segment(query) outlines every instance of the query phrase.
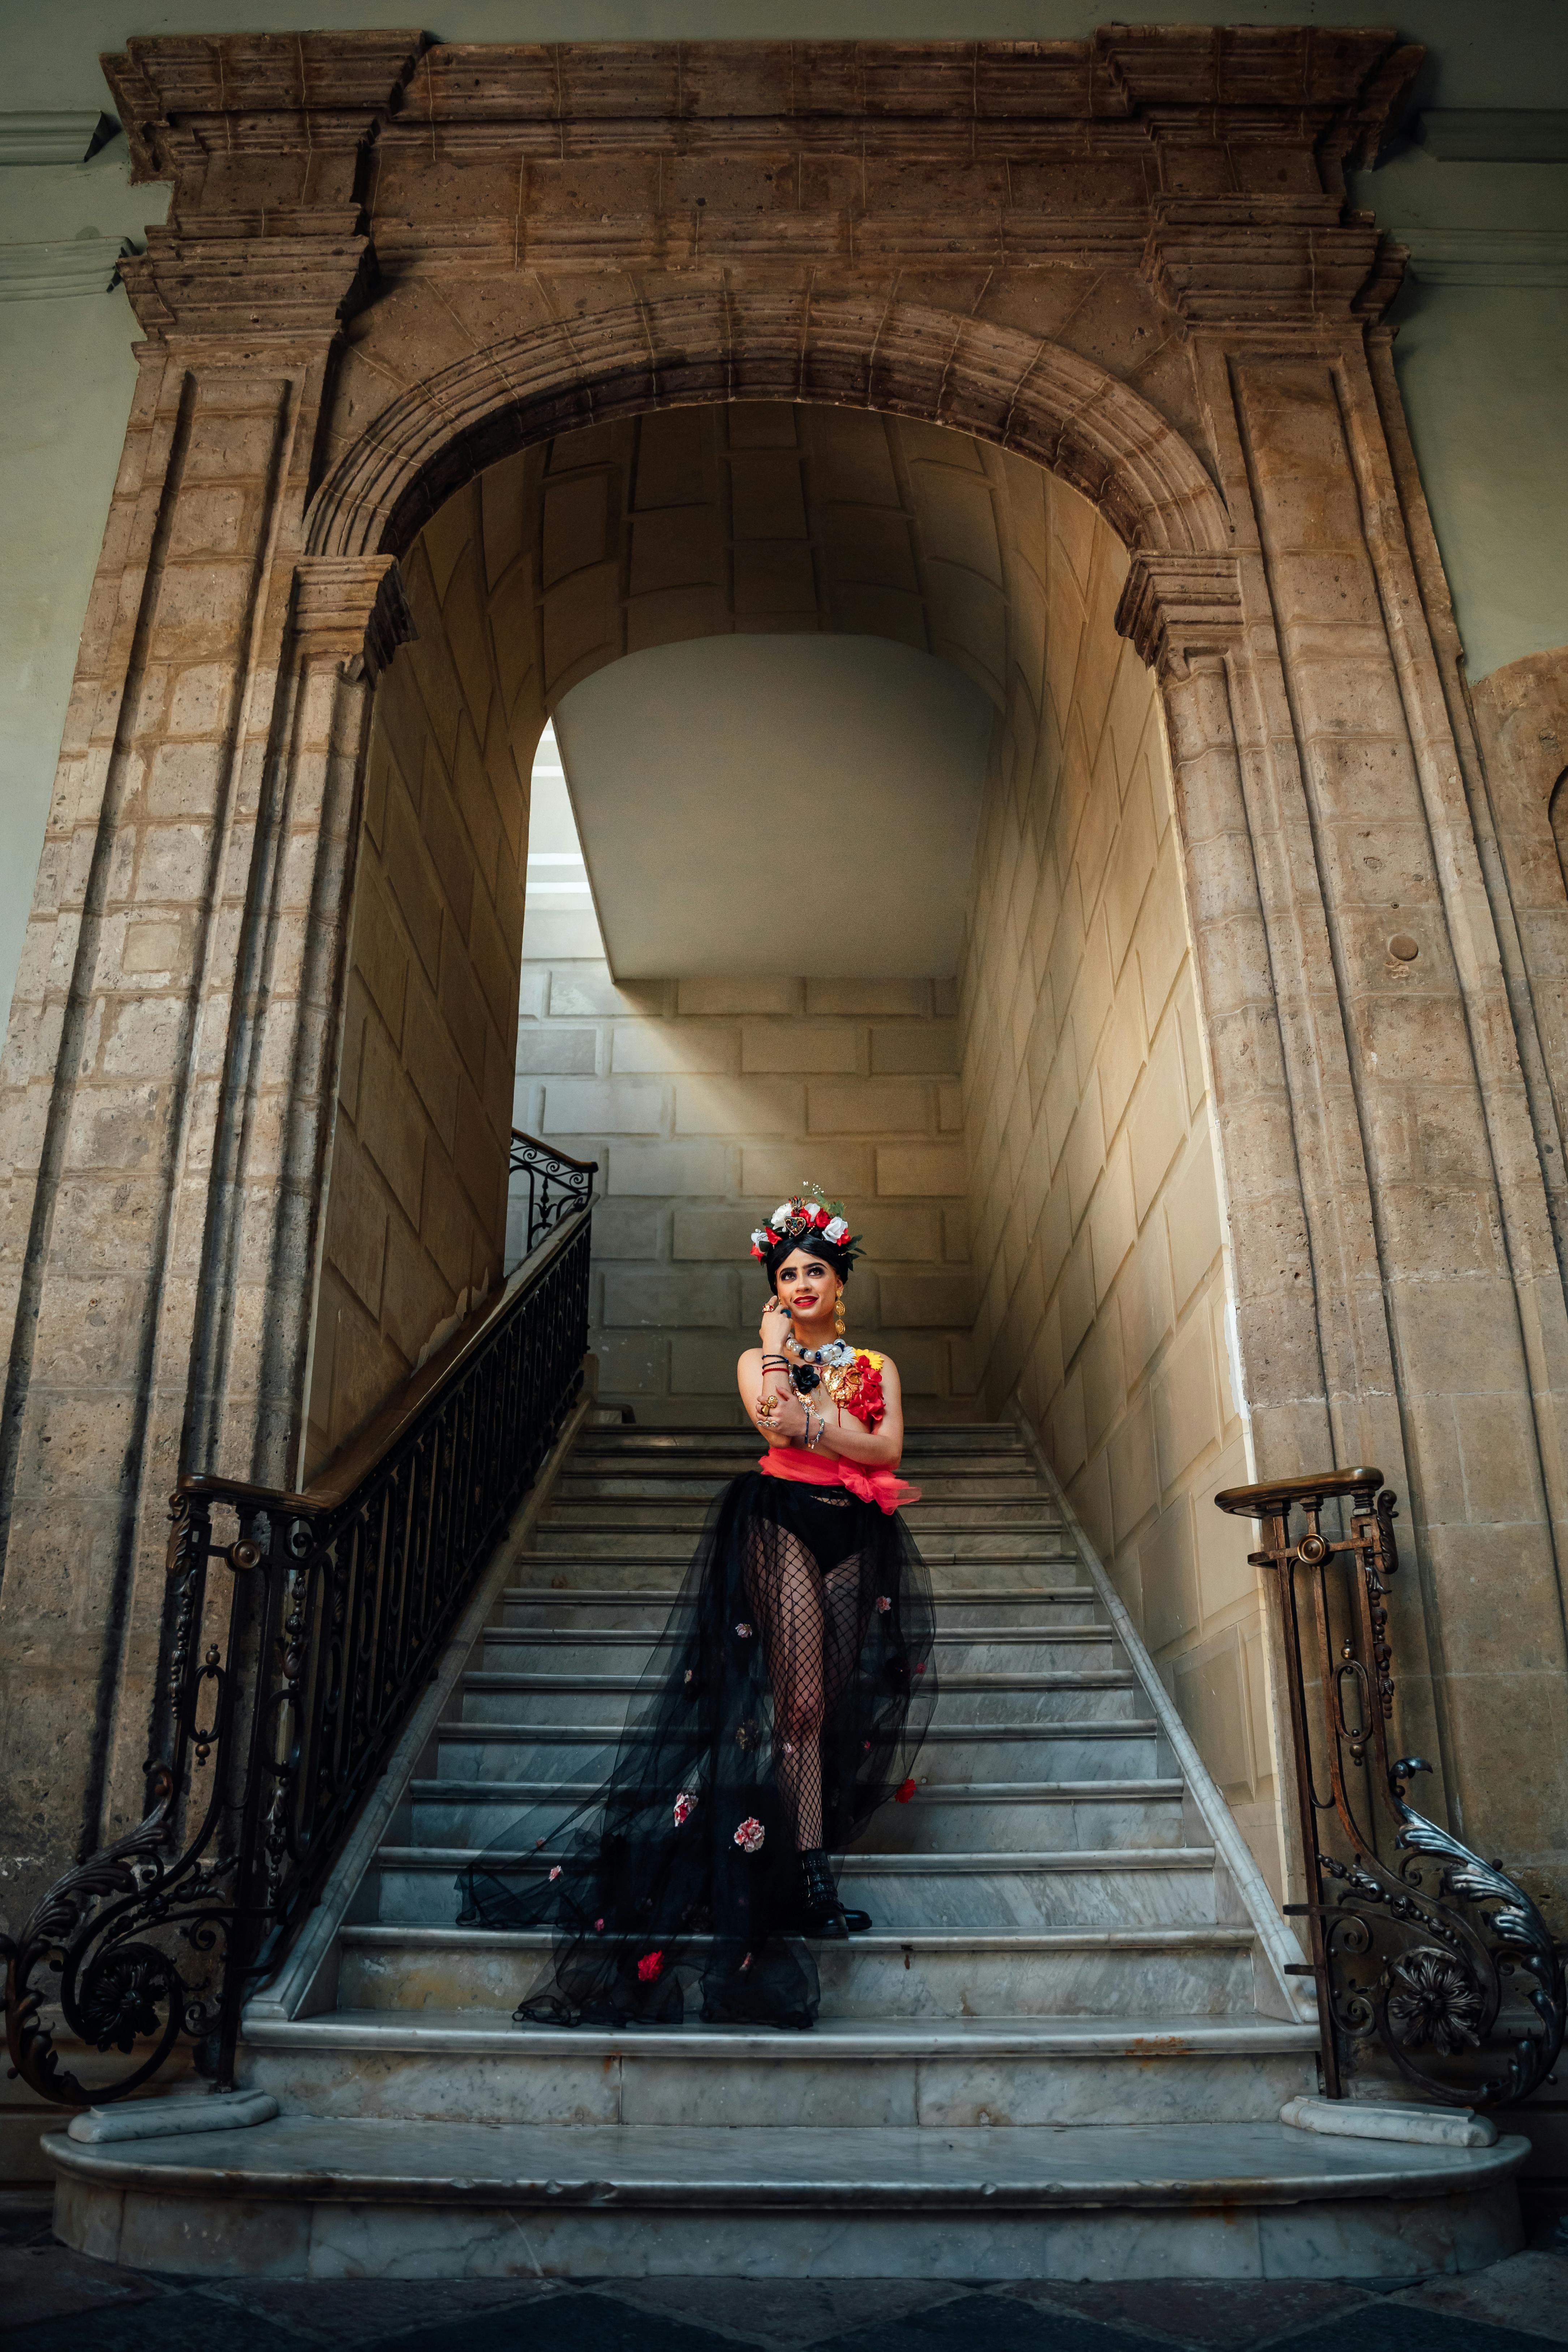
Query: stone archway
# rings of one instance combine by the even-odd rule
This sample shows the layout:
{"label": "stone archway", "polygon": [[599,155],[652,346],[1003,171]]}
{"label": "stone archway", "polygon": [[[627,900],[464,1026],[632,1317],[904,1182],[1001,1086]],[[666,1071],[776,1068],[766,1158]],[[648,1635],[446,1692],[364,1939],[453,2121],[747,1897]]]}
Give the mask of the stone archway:
{"label": "stone archway", "polygon": [[750,395],[852,402],[953,423],[1058,470],[1098,503],[1133,556],[1119,624],[1159,673],[1230,1212],[1242,1362],[1260,1470],[1373,1455],[1407,1495],[1418,1567],[1397,1614],[1402,1740],[1439,1752],[1449,1799],[1470,1838],[1557,1866],[1563,1791],[1529,1757],[1568,1755],[1568,1671],[1559,1530],[1568,1525],[1562,1406],[1568,1323],[1542,1165],[1554,1120],[1528,1005],[1510,999],[1505,944],[1468,797],[1481,775],[1443,617],[1443,589],[1379,322],[1399,267],[1342,196],[1343,159],[1368,149],[1415,60],[1381,34],[1144,27],[1069,43],[428,51],[392,34],[135,43],[112,71],[142,173],[176,181],[173,217],[125,274],[149,340],[73,699],[10,1045],[5,1624],[16,1678],[6,1693],[5,1847],[24,1884],[134,1798],[161,1641],[161,1501],[182,1458],[280,1479],[299,1422],[370,686],[403,632],[395,554],[454,478],[605,404]]}

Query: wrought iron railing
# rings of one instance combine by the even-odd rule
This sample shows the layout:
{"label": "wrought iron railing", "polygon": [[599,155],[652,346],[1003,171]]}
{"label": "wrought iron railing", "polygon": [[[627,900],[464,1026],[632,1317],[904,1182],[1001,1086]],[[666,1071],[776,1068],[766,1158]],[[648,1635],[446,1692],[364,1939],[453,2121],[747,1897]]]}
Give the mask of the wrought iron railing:
{"label": "wrought iron railing", "polygon": [[[1385,1591],[1399,1565],[1394,1527],[1397,1502],[1377,1468],[1360,1467],[1218,1493],[1219,1509],[1262,1523],[1263,1548],[1249,1558],[1268,1573],[1280,1633],[1308,1902],[1285,1907],[1307,1922],[1311,1958],[1296,1971],[1316,1979],[1324,2089],[1333,2099],[1351,2095],[1350,2077],[1359,2074],[1363,2095],[1397,2079],[1434,2101],[1476,2107],[1524,2098],[1549,2076],[1563,2042],[1565,2005],[1563,1961],[1535,1901],[1496,1862],[1489,1863],[1406,1801],[1405,1784],[1431,1767],[1419,1757],[1389,1758],[1394,1695]],[[1324,1510],[1342,1511],[1345,1532],[1337,1535],[1321,1525]],[[1306,1524],[1292,1535],[1296,1510]]]}
{"label": "wrought iron railing", "polygon": [[[173,1499],[169,1556],[170,1653],[154,1727],[146,1816],[135,1829],[58,1879],[14,1940],[0,1939],[6,1964],[6,2024],[12,2066],[39,2095],[68,2105],[124,2096],[155,2075],[183,2035],[195,2042],[197,2070],[230,2085],[244,1999],[277,1966],[338,1854],[484,1565],[543,1461],[581,1385],[587,1333],[590,1217],[582,1193],[470,1334],[458,1334],[315,1486],[295,1494],[201,1475],[183,1477]],[[133,2059],[116,2079],[85,2084],[63,2068],[52,2045],[56,2016],[80,2043]]]}
{"label": "wrought iron railing", "polygon": [[582,1161],[553,1150],[537,1139],[513,1128],[511,1131],[510,1171],[512,1180],[523,1179],[518,1190],[526,1196],[522,1259],[531,1255],[563,1218],[588,1202],[599,1163]]}

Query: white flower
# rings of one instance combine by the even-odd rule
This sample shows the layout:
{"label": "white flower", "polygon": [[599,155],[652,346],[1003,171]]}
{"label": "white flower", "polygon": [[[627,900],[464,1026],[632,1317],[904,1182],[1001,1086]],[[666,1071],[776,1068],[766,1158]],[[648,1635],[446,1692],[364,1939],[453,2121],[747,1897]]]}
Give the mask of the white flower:
{"label": "white flower", "polygon": [[788,1202],[779,1205],[772,1214],[770,1221],[775,1231],[782,1233],[785,1231],[790,1223],[792,1212]]}
{"label": "white flower", "polygon": [[761,1849],[765,1840],[765,1832],[763,1824],[753,1817],[749,1817],[739,1825],[733,1834],[733,1841],[745,1853],[753,1854]]}
{"label": "white flower", "polygon": [[678,1828],[683,1826],[695,1809],[698,1801],[696,1794],[690,1791],[682,1791],[676,1800],[672,1810],[675,1824]]}
{"label": "white flower", "polygon": [[765,1228],[753,1229],[751,1237],[752,1244],[760,1249],[764,1249],[771,1245],[774,1238],[773,1234]]}
{"label": "white flower", "polygon": [[828,1243],[836,1244],[839,1243],[847,1235],[849,1229],[847,1221],[841,1216],[834,1216],[828,1223],[825,1229],[825,1238]]}

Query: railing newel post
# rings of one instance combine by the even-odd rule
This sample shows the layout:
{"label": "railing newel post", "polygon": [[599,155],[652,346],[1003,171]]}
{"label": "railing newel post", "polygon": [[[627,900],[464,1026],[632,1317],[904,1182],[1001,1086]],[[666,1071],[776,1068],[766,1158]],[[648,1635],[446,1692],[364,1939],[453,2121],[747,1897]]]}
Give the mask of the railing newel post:
{"label": "railing newel post", "polygon": [[[1285,1910],[1306,1919],[1317,1995],[1324,2092],[1331,2099],[1352,2095],[1348,2080],[1375,2054],[1407,2084],[1436,2102],[1476,2108],[1522,2100],[1548,2076],[1562,2047],[1568,2013],[1563,1962],[1535,1904],[1514,1880],[1408,1804],[1405,1782],[1428,1767],[1417,1757],[1391,1759],[1387,1741],[1395,1705],[1385,1582],[1398,1569],[1394,1497],[1377,1468],[1359,1467],[1225,1490],[1215,1496],[1216,1508],[1263,1526],[1263,1548],[1248,1557],[1268,1573],[1284,1659],[1296,1801],[1309,1899]],[[1517,2020],[1500,2071],[1489,2043],[1500,2021],[1504,1971],[1529,1977],[1531,2022]],[[1310,1704],[1298,1577],[1310,1580],[1319,1689]],[[1331,1537],[1320,1526],[1325,1506],[1343,1507],[1350,1532]],[[1307,1519],[1303,1532],[1291,1534],[1296,1509]],[[1355,1694],[1355,1721],[1347,1713],[1347,1692]]]}
{"label": "railing newel post", "polygon": [[[559,1199],[542,1180],[536,1232],[531,1190],[530,1258],[479,1328],[416,1401],[347,1488],[294,1495],[209,1475],[184,1475],[171,1503],[168,1667],[156,1690],[146,1817],[134,1830],[57,1879],[15,1938],[0,1937],[10,2062],[33,2090],[59,2105],[106,2104],[151,2081],[182,2036],[209,2046],[216,2088],[232,2086],[244,2004],[255,1984],[275,1968],[319,1891],[487,1559],[548,1451],[578,1390],[585,1349],[593,1165],[562,1159],[528,1138],[530,1185],[558,1171]],[[118,2080],[85,2085],[60,2067],[40,2012],[52,2004],[51,1962],[60,1969],[58,2003],[69,2030],[101,2051],[115,2047],[137,2060]],[[230,1570],[226,1638],[204,1644],[212,1559]],[[213,1540],[214,1510],[235,1511],[240,1533],[226,1548]]]}

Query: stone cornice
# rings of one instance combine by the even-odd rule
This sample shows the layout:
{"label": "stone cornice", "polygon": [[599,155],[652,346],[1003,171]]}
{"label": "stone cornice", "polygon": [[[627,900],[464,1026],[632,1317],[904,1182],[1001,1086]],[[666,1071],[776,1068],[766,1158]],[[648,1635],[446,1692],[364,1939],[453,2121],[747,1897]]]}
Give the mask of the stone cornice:
{"label": "stone cornice", "polygon": [[177,177],[183,169],[205,157],[358,149],[396,104],[426,37],[416,30],[393,31],[139,37],[101,61],[131,147],[134,182]]}
{"label": "stone cornice", "polygon": [[894,125],[915,152],[968,125],[976,152],[986,137],[997,152],[1037,136],[1058,142],[1075,126],[1141,123],[1155,138],[1218,130],[1322,151],[1335,162],[1374,151],[1393,106],[1422,57],[1386,30],[1109,26],[1085,41],[641,42],[433,46],[417,31],[142,37],[103,63],[130,140],[136,179],[177,176],[202,158],[351,148],[395,116],[472,145],[542,133],[559,154],[568,136],[649,142],[744,144],[757,131],[842,145],[846,123],[885,143]]}
{"label": "stone cornice", "polygon": [[[1300,319],[1349,318],[1374,278],[1382,241],[1372,214],[1343,211],[1334,197],[1226,197],[1159,200],[1142,267],[1162,301],[1189,325],[1276,322]],[[1398,286],[1397,273],[1382,296],[1381,309]]]}
{"label": "stone cornice", "polygon": [[181,333],[330,335],[366,289],[370,263],[369,242],[353,206],[272,215],[202,215],[148,228],[146,254],[124,258],[120,270],[140,324],[150,337]]}
{"label": "stone cornice", "polygon": [[337,657],[350,671],[359,659],[373,685],[388,665],[399,646],[416,640],[417,632],[395,558],[378,554],[360,557],[316,556],[300,559],[295,567],[292,616],[296,637],[313,654]]}
{"label": "stone cornice", "polygon": [[1142,660],[1163,676],[1184,676],[1194,659],[1220,656],[1240,637],[1243,617],[1237,559],[1230,554],[1145,551],[1134,553],[1114,617],[1116,631],[1131,641]]}

